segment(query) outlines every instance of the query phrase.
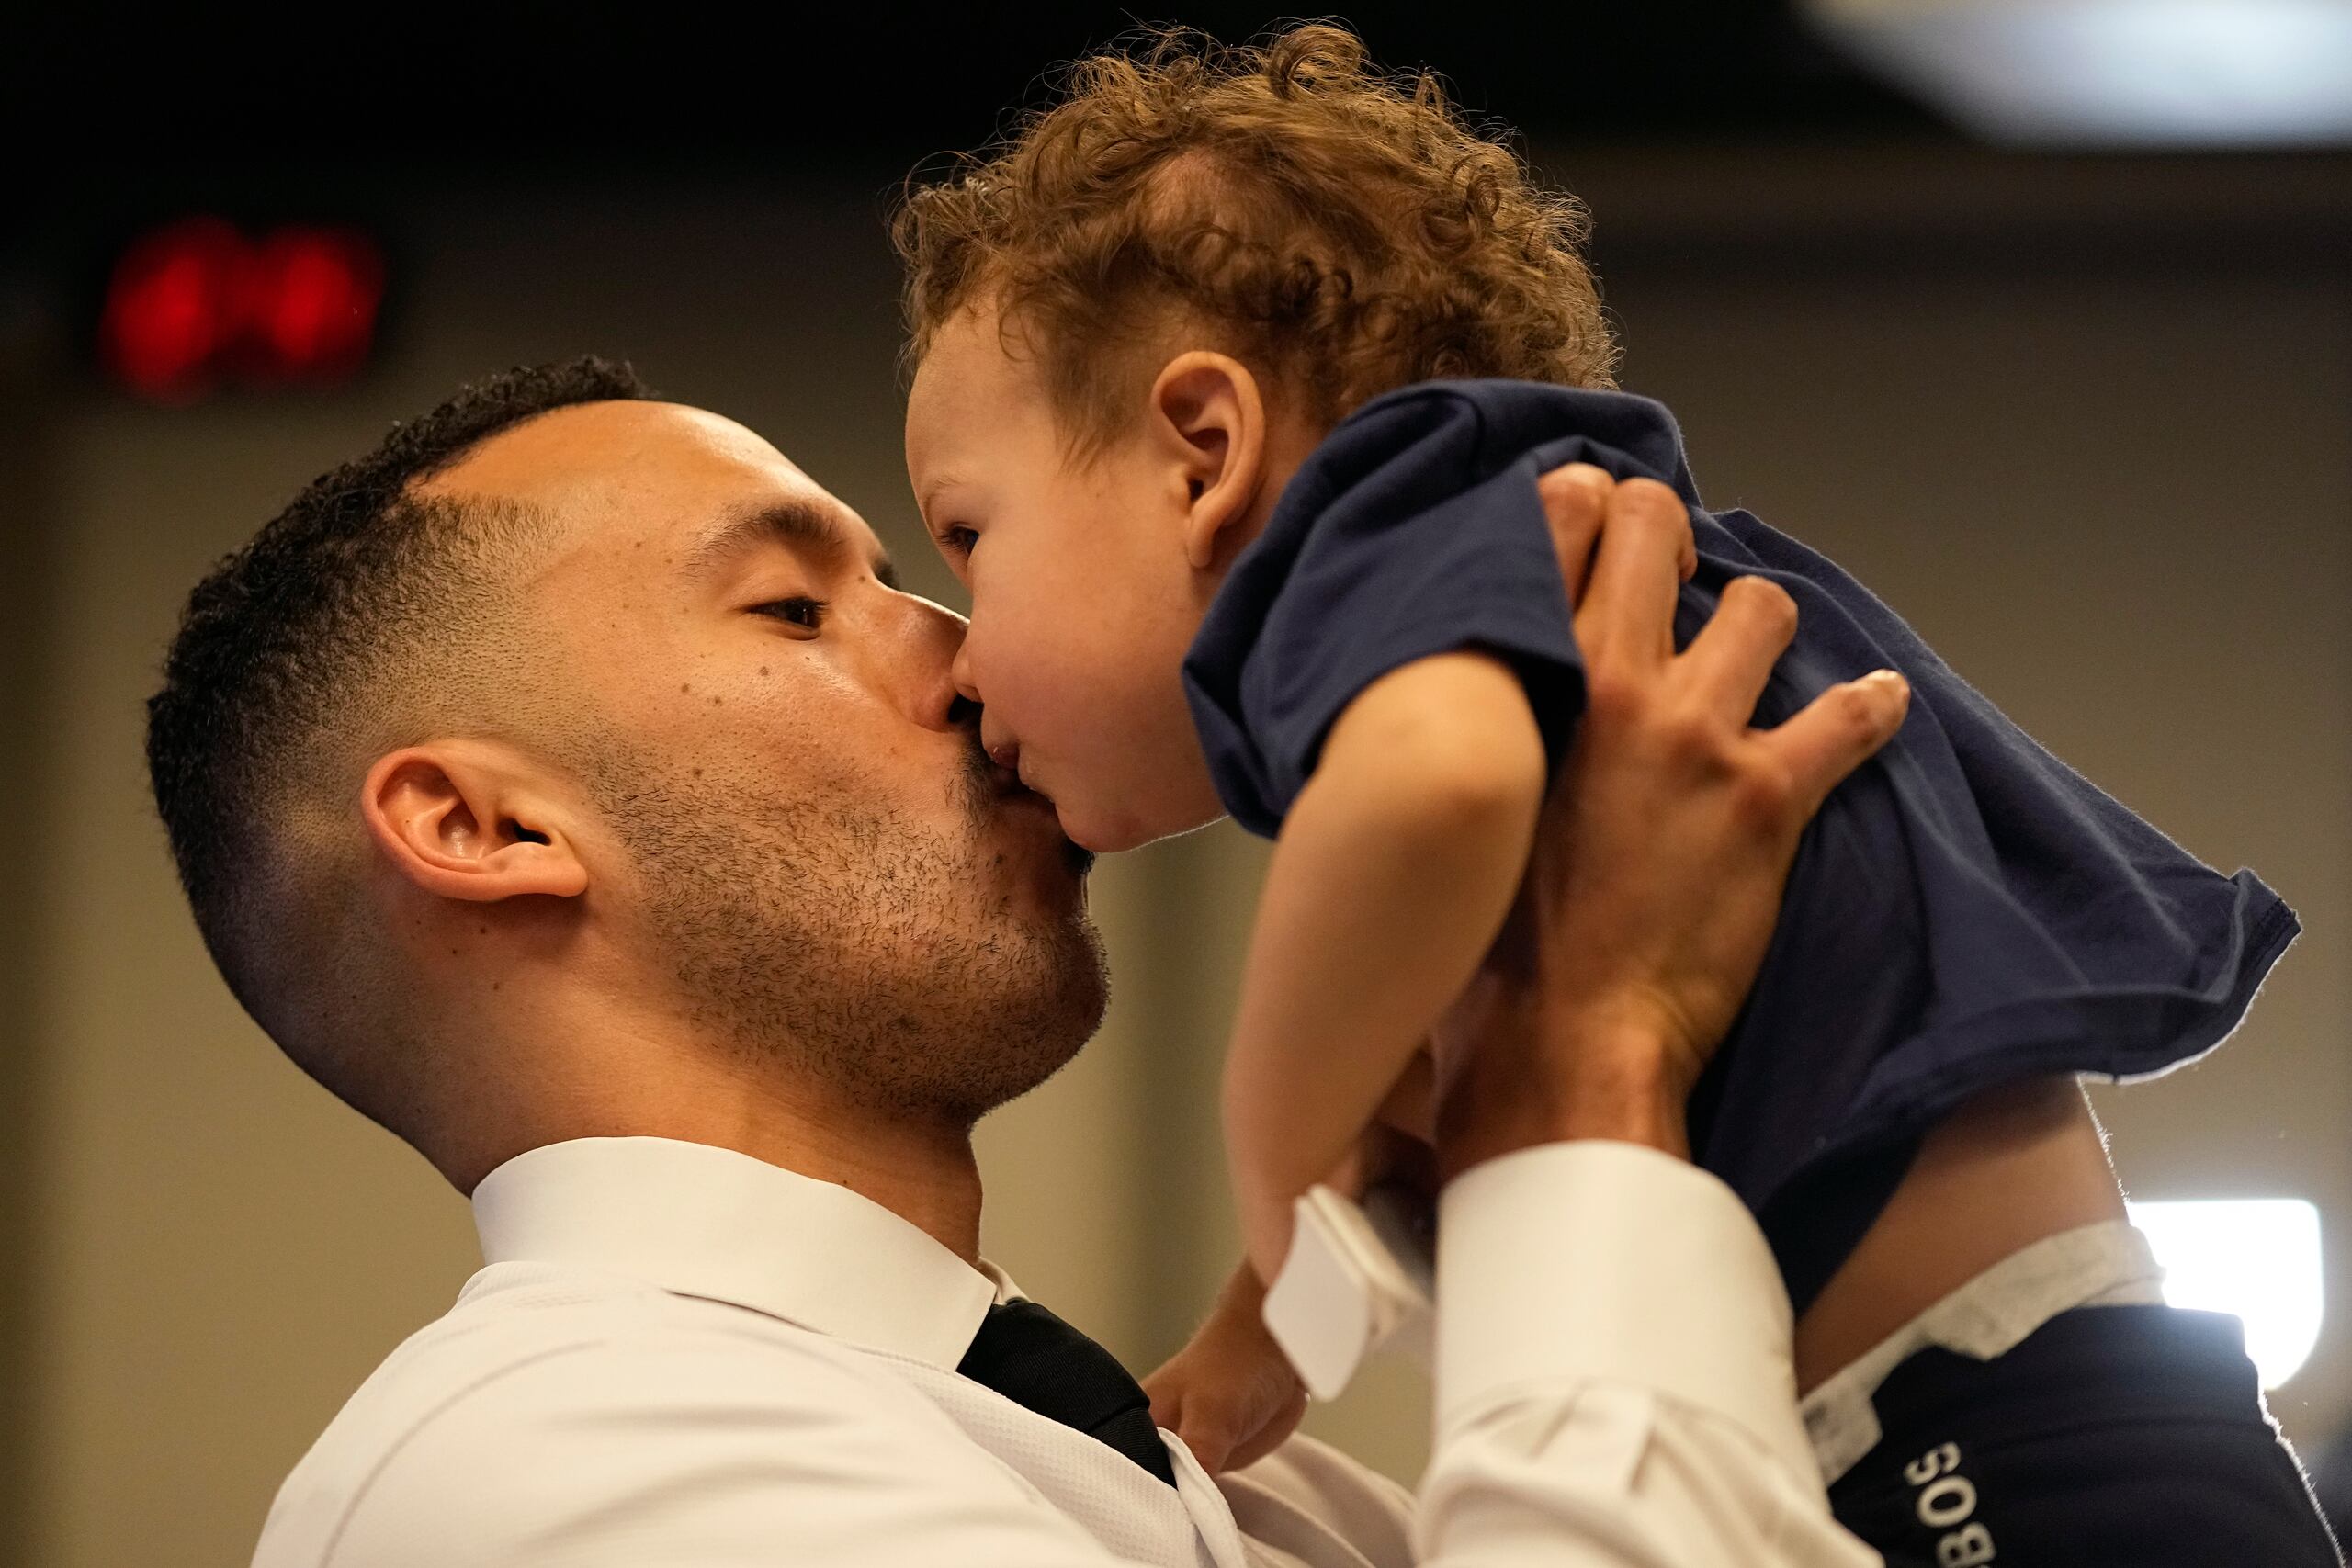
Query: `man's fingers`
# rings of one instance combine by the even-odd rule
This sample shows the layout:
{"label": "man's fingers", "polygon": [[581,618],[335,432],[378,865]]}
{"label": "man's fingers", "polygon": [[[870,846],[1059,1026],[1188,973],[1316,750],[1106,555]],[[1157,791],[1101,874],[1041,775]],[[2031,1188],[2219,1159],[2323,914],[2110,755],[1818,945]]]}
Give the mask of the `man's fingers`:
{"label": "man's fingers", "polygon": [[1553,536],[1570,604],[1580,602],[1589,574],[1594,547],[1600,535],[1607,500],[1616,481],[1603,470],[1590,464],[1568,464],[1539,476],[1538,490]]}
{"label": "man's fingers", "polygon": [[1672,656],[1672,622],[1685,551],[1690,547],[1691,534],[1687,509],[1672,490],[1655,481],[1637,479],[1619,482],[1611,492],[1592,572],[1576,618],[1576,636],[1589,663],[1614,662],[1633,671],[1652,668]]}
{"label": "man's fingers", "polygon": [[[1547,471],[1538,479],[1539,497],[1544,506],[1571,604],[1580,602],[1589,579],[1597,546],[1602,531],[1608,501],[1618,481],[1594,464],[1572,463]],[[1685,527],[1679,539],[1679,579],[1686,583],[1694,576],[1698,562],[1695,536]]]}
{"label": "man's fingers", "polygon": [[1775,583],[1760,577],[1740,577],[1725,584],[1714,613],[1682,653],[1680,663],[1697,680],[1699,692],[1710,708],[1733,723],[1745,725],[1754,712],[1779,657],[1792,643],[1797,628],[1797,609],[1793,599]]}
{"label": "man's fingers", "polygon": [[1911,691],[1900,673],[1882,671],[1826,690],[1795,716],[1757,738],[1787,767],[1792,807],[1808,821],[1829,792],[1888,741],[1901,728]]}

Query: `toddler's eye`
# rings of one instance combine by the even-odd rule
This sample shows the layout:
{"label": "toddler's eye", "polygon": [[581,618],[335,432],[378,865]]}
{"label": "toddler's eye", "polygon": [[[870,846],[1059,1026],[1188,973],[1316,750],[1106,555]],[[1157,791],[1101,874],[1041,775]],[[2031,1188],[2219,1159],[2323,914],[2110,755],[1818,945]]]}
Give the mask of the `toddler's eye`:
{"label": "toddler's eye", "polygon": [[825,602],[807,597],[793,597],[757,606],[755,612],[811,630],[819,629],[828,606]]}
{"label": "toddler's eye", "polygon": [[949,553],[960,557],[967,557],[977,541],[977,532],[964,525],[952,525],[940,531],[938,538],[943,548]]}

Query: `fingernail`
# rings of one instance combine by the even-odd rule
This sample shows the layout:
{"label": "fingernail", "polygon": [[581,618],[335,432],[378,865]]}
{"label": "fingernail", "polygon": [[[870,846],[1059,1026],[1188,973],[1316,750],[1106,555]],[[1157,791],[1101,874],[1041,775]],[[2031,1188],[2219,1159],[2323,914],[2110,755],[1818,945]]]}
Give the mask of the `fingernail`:
{"label": "fingernail", "polygon": [[1901,690],[1907,686],[1905,680],[1899,672],[1890,669],[1882,669],[1860,678],[1863,682],[1871,683],[1888,690]]}

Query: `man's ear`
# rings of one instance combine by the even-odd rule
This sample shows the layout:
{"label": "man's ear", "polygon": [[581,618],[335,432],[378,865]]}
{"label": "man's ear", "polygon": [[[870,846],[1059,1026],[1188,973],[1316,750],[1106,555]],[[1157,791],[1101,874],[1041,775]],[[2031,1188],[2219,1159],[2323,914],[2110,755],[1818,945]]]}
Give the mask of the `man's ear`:
{"label": "man's ear", "polygon": [[379,758],[366,776],[360,805],[368,833],[379,853],[413,885],[437,897],[491,903],[519,896],[578,897],[589,881],[561,817],[500,750],[475,743],[441,741],[403,748]]}
{"label": "man's ear", "polygon": [[1188,562],[1196,571],[1209,569],[1251,513],[1265,479],[1267,414],[1256,378],[1246,367],[1227,355],[1195,350],[1176,356],[1160,371],[1150,391],[1150,413],[1170,451],[1184,468],[1189,505],[1182,538]]}

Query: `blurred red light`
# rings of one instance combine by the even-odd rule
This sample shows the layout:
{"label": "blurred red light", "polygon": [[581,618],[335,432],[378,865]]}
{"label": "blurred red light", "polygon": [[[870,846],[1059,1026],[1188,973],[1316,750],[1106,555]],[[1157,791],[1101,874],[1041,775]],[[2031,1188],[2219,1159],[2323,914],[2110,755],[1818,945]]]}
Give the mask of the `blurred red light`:
{"label": "blurred red light", "polygon": [[279,371],[288,378],[325,382],[344,379],[360,367],[369,347],[383,281],[382,265],[373,248],[356,235],[315,230],[285,230],[269,236],[256,256],[254,286],[249,290],[250,328],[268,345]]}
{"label": "blurred red light", "polygon": [[155,398],[177,400],[199,392],[232,330],[244,242],[233,228],[217,219],[194,219],[147,236],[128,249],[115,269],[101,325],[102,350],[111,367],[131,389]]}
{"label": "blurred red light", "polygon": [[192,401],[226,377],[252,385],[331,384],[361,368],[371,344],[385,277],[379,252],[365,236],[346,230],[283,227],[254,242],[219,218],[195,218],[153,232],[128,248],[115,268],[100,324],[100,351],[110,370],[136,393],[168,403]]}

